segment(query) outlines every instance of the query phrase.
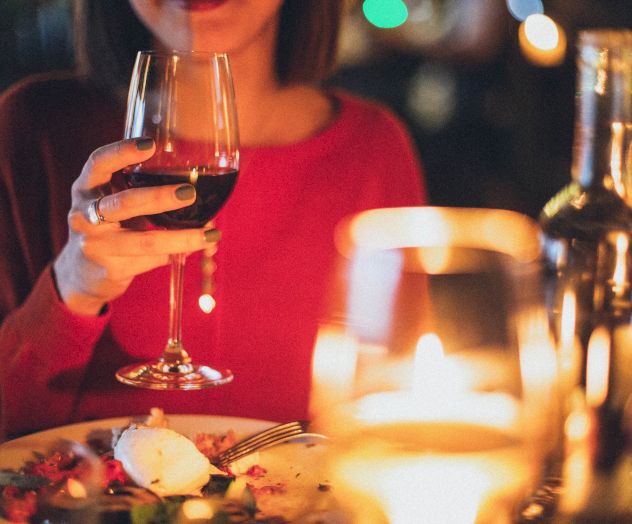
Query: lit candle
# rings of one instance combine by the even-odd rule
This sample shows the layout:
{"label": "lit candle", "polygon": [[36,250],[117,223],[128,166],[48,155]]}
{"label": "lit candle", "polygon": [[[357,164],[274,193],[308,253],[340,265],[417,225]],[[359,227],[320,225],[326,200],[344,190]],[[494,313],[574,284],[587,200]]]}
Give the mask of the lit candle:
{"label": "lit candle", "polygon": [[510,395],[498,392],[482,393],[469,389],[473,384],[472,371],[477,364],[474,359],[457,358],[444,355],[440,340],[433,334],[420,338],[413,361],[413,381],[407,389],[368,394],[342,409],[341,426],[331,429],[341,446],[332,458],[331,475],[342,500],[355,502],[349,507],[355,521],[370,523],[387,521],[393,524],[413,522],[451,523],[474,523],[484,515],[494,516],[494,522],[508,522],[517,502],[526,496],[534,477],[534,461],[522,439],[518,402]]}

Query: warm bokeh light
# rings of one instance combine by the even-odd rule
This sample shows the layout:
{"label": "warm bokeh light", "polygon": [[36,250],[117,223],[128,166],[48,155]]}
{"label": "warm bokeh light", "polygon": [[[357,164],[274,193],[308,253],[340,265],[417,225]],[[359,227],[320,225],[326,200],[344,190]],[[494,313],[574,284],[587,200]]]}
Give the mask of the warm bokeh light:
{"label": "warm bokeh light", "polygon": [[563,389],[564,394],[569,394],[576,387],[580,380],[582,365],[582,355],[581,346],[576,332],[577,314],[577,299],[575,290],[571,289],[566,289],[563,294],[560,325],[560,339],[558,349],[559,373],[560,384]]}
{"label": "warm bokeh light", "polygon": [[341,326],[325,325],[319,328],[314,349],[312,363],[312,391],[310,401],[310,409],[315,413],[349,399],[353,390],[353,379],[355,374],[358,357],[357,343],[353,337],[345,332]]}
{"label": "warm bokeh light", "polygon": [[216,303],[215,299],[209,294],[203,294],[199,296],[198,302],[199,306],[202,311],[207,314],[211,313],[215,307]]}
{"label": "warm bokeh light", "polygon": [[404,2],[400,0],[364,0],[362,7],[363,12],[367,20],[376,27],[386,29],[398,27],[404,23],[408,17],[408,10]]}
{"label": "warm bokeh light", "polygon": [[547,16],[542,14],[534,14],[529,16],[520,24],[519,33],[519,42],[521,51],[526,58],[535,65],[545,67],[551,67],[559,65],[564,59],[566,52],[566,37],[563,28],[557,24],[554,20]]}
{"label": "warm bokeh light", "polygon": [[593,420],[585,405],[585,397],[582,387],[577,387],[569,396],[570,411],[564,424],[565,450],[565,457],[562,474],[564,489],[559,503],[561,511],[566,514],[572,514],[584,507],[586,499],[589,494],[589,489],[591,477],[591,433],[594,429]]}
{"label": "warm bokeh light", "polygon": [[627,290],[629,286],[627,262],[627,257],[629,246],[629,240],[627,234],[623,233],[616,233],[616,257],[615,266],[612,278],[613,291],[617,297],[622,297]]}
{"label": "warm bokeh light", "polygon": [[609,331],[604,327],[600,327],[595,329],[589,340],[587,355],[586,372],[586,400],[589,406],[597,407],[603,404],[607,397],[610,369],[610,345],[611,343]]}
{"label": "warm bokeh light", "polygon": [[533,46],[543,51],[550,51],[556,48],[559,42],[559,32],[557,24],[548,16],[540,14],[530,15],[524,22],[525,33],[528,40]]}
{"label": "warm bokeh light", "polygon": [[[448,523],[474,523],[486,494],[490,489],[493,476],[500,472],[500,468],[475,454],[470,459],[462,459],[453,463],[450,456],[445,457],[423,456],[397,457],[386,454],[380,455],[377,449],[376,459],[360,452],[355,456],[346,457],[337,464],[336,474],[344,483],[356,487],[355,495],[362,494],[368,499],[355,508],[355,522],[376,522],[375,502],[388,516],[388,521],[393,524],[404,524],[412,522],[427,523],[433,522]],[[411,497],[411,486],[415,486],[415,496]],[[503,476],[508,478],[507,471],[502,471]],[[411,517],[417,515],[418,520]]]}
{"label": "warm bokeh light", "polygon": [[[480,427],[472,434],[463,426],[460,442],[470,441],[469,452],[459,453],[458,449],[443,451],[444,441],[438,440],[423,451],[395,454],[392,450],[373,441],[362,446],[358,446],[337,460],[333,467],[332,476],[339,492],[353,511],[353,522],[372,523],[387,521],[392,524],[472,524],[476,522],[509,522],[507,502],[525,489],[531,478],[529,466],[511,444],[490,450],[488,436],[492,441],[499,436]],[[419,432],[432,431],[432,427],[419,426]],[[387,515],[387,520],[379,515]]]}
{"label": "warm bokeh light", "polygon": [[209,500],[199,499],[191,499],[184,502],[182,506],[182,511],[184,518],[192,520],[210,519],[215,515],[216,511],[215,506]]}
{"label": "warm bokeh light", "polygon": [[76,499],[83,499],[87,498],[87,490],[82,482],[74,478],[68,478],[66,486],[68,493],[70,496]]}
{"label": "warm bokeh light", "polygon": [[572,346],[575,336],[577,313],[577,301],[575,291],[571,289],[569,289],[564,292],[562,304],[562,309],[560,331],[561,346],[568,347]]}
{"label": "warm bokeh light", "polygon": [[624,141],[626,133],[625,127],[622,122],[612,122],[611,127],[611,135],[612,139],[611,146],[611,156],[610,161],[611,175],[615,190],[619,196],[625,199],[630,197],[626,193],[624,178],[624,168],[625,148]]}
{"label": "warm bokeh light", "polygon": [[581,441],[588,436],[590,425],[590,420],[588,414],[583,411],[573,411],[568,417],[565,423],[565,434],[568,439],[574,441]]}

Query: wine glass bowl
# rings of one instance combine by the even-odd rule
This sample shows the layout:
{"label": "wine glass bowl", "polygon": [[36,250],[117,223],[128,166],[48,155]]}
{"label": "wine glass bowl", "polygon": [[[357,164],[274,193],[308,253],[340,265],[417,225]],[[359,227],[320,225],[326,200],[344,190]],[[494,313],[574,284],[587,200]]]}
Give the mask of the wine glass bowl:
{"label": "wine glass bowl", "polygon": [[[189,206],[146,216],[150,228],[171,229],[190,229],[204,227],[219,211],[231,194],[237,180],[239,169],[239,138],[231,71],[228,56],[220,53],[140,51],[137,56],[129,87],[124,138],[152,138],[156,146],[155,154],[144,162],[126,167],[123,172],[128,188],[189,184],[195,187],[196,200]],[[155,361],[121,368],[116,375],[118,380],[129,385],[151,389],[200,389],[224,384],[232,380],[232,372],[194,364],[182,344],[181,322],[182,318],[182,300],[185,254],[170,255],[171,269],[169,338],[161,357]]]}

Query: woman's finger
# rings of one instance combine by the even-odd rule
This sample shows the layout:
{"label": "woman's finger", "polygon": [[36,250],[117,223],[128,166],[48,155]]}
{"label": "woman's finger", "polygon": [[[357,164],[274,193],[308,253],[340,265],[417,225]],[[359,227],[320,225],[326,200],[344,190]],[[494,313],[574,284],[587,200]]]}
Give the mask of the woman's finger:
{"label": "woman's finger", "polygon": [[[141,256],[166,255],[178,253],[191,253],[206,248],[212,243],[219,241],[221,233],[215,229],[162,230],[136,231],[117,229],[114,234],[103,234],[87,236],[83,239],[82,248],[85,255],[95,260],[103,260],[106,256],[133,257]],[[115,249],[111,248],[115,243]]]}
{"label": "woman's finger", "polygon": [[81,191],[90,190],[106,184],[110,181],[113,172],[120,170],[129,165],[141,162],[151,157],[155,150],[154,143],[151,138],[136,138],[116,142],[101,147],[92,152],[74,185],[75,189]]}
{"label": "woman's finger", "polygon": [[99,211],[106,222],[118,222],[140,216],[155,214],[176,209],[190,205],[194,202],[196,194],[194,186],[186,183],[178,186],[174,185],[140,188],[126,190],[105,196],[99,200]]}
{"label": "woman's finger", "polygon": [[111,278],[122,280],[127,280],[146,272],[169,264],[169,255],[145,255],[147,256],[129,257],[111,257],[108,262],[108,272]]}

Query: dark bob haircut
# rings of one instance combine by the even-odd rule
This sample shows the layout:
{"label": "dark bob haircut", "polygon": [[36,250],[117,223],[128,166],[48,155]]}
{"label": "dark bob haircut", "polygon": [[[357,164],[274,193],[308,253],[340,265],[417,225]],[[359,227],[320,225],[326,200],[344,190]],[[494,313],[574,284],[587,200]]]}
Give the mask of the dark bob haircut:
{"label": "dark bob haircut", "polygon": [[[151,48],[151,35],[138,19],[127,0],[75,0],[75,56],[79,71],[89,76],[119,96],[124,95],[129,79],[137,51]],[[281,84],[306,83],[317,84],[334,70],[339,30],[347,2],[340,0],[285,0],[281,8],[279,30],[276,49],[276,74]]]}

